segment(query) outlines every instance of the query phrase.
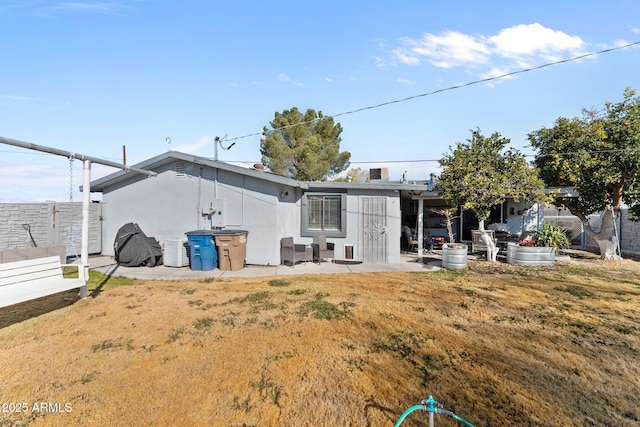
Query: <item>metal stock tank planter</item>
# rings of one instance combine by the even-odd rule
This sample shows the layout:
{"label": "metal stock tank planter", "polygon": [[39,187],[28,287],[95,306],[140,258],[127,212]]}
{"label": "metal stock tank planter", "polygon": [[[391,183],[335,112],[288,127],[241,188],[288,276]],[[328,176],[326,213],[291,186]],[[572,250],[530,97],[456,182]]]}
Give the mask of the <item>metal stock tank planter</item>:
{"label": "metal stock tank planter", "polygon": [[507,263],[510,264],[534,266],[553,266],[555,262],[555,253],[556,251],[554,247],[522,246],[515,242],[509,242],[507,246]]}
{"label": "metal stock tank planter", "polygon": [[445,243],[442,247],[442,267],[449,269],[461,269],[467,267],[467,256],[468,248],[466,244],[454,243]]}

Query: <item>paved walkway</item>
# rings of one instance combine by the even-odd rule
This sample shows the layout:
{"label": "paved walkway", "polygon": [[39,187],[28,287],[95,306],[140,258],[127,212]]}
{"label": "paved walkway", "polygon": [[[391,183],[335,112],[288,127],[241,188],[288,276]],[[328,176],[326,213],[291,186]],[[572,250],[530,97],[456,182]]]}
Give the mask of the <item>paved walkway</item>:
{"label": "paved walkway", "polygon": [[383,263],[356,263],[324,262],[317,264],[311,262],[298,264],[294,267],[281,265],[275,266],[247,266],[241,270],[233,271],[224,271],[217,268],[208,271],[192,270],[188,267],[168,267],[163,265],[154,267],[126,267],[118,265],[112,257],[103,256],[91,257],[89,261],[91,269],[109,275],[150,280],[160,279],[165,280],[192,278],[260,277],[273,276],[285,276],[301,274],[327,274],[381,272],[420,272],[435,271],[440,269],[440,263],[437,259],[429,258],[421,258],[414,254],[402,254],[400,263],[387,264]]}

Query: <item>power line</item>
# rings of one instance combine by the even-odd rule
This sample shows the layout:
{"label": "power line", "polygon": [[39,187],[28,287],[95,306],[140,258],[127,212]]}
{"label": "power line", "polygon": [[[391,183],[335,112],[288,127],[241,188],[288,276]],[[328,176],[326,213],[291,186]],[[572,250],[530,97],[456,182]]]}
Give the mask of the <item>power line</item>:
{"label": "power line", "polygon": [[[540,154],[524,154],[523,157],[550,156],[556,155],[559,156],[569,156],[589,154],[609,154],[623,152],[631,152],[640,151],[640,148],[622,148],[620,149],[597,150],[589,151],[582,151],[560,152],[542,155]],[[350,164],[385,164],[408,163],[429,163],[438,162],[442,159],[407,159],[405,160],[369,160],[349,161]],[[228,163],[233,163],[252,164],[259,163],[259,161],[251,160],[224,160]],[[5,150],[0,150],[0,152],[8,153],[23,154],[22,152]],[[27,153],[25,154],[33,154],[44,155],[47,153]],[[117,158],[113,158],[111,159],[118,160]]]}
{"label": "power line", "polygon": [[[640,150],[640,148],[623,148],[621,149],[595,150],[591,151],[584,151],[564,152],[552,153],[548,154],[540,155],[540,157],[555,156],[555,155],[560,156],[580,155],[589,154],[607,154],[623,152],[635,152]],[[532,154],[533,155],[526,155],[526,157],[534,157],[539,155]]]}
{"label": "power line", "polygon": [[438,159],[412,159],[410,160],[395,160],[373,161],[349,161],[350,164],[359,164],[380,163],[380,164],[387,163],[420,163],[437,162],[440,160]]}
{"label": "power line", "polygon": [[[609,154],[623,152],[633,152],[640,151],[640,148],[624,148],[620,149],[599,150],[587,151],[580,151],[562,152],[547,154],[523,154],[524,157],[535,157],[539,156],[541,157],[557,155],[560,156],[569,156],[589,154]],[[438,162],[442,159],[408,159],[406,160],[371,160],[349,161],[350,164],[386,164],[409,163],[429,163]],[[224,160],[228,163],[235,163],[252,164],[259,163],[259,161],[241,160]]]}
{"label": "power line", "polygon": [[[640,41],[636,41],[631,43],[584,54],[574,57],[547,63],[537,66],[519,70],[492,77],[476,80],[462,84],[440,89],[430,92],[415,95],[400,99],[389,101],[344,112],[333,115],[323,116],[323,118],[333,118],[358,113],[363,111],[375,109],[394,104],[401,103],[423,97],[431,96],[437,94],[474,85],[498,80],[515,75],[537,70],[548,67],[561,64],[580,60],[585,58],[615,51],[631,47],[636,45],[640,45]],[[272,129],[267,132],[273,132],[301,125],[317,122],[320,118],[311,120]],[[264,132],[253,133],[225,140],[229,142],[265,134]]]}

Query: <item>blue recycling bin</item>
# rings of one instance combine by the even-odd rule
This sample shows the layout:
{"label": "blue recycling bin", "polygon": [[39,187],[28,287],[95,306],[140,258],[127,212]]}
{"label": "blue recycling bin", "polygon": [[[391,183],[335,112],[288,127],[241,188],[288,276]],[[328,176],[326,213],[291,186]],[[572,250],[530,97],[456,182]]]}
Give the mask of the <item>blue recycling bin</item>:
{"label": "blue recycling bin", "polygon": [[211,270],[215,268],[217,264],[217,251],[214,242],[214,237],[212,232],[208,230],[196,230],[185,233],[188,238],[190,266],[191,270]]}

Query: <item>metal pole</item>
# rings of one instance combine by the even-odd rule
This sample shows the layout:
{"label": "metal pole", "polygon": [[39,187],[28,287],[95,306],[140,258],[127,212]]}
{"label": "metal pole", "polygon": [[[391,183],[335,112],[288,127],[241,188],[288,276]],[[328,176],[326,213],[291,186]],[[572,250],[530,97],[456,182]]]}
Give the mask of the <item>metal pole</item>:
{"label": "metal pole", "polygon": [[424,200],[421,196],[418,200],[418,222],[417,226],[418,238],[418,255],[419,257],[424,255],[424,220],[423,216],[424,204]]}
{"label": "metal pole", "polygon": [[434,398],[430,395],[426,400],[421,403],[428,405],[426,409],[429,413],[429,427],[434,427],[434,418],[436,410],[437,403]]}
{"label": "metal pole", "polygon": [[619,264],[622,268],[622,260],[620,242],[620,237],[618,233],[616,221],[617,221],[615,214],[615,212],[613,206],[611,206],[611,208],[613,219],[614,230],[616,237],[616,245],[618,253],[619,260]]}
{"label": "metal pole", "polygon": [[84,160],[83,165],[83,197],[82,220],[81,243],[81,267],[83,271],[82,274],[86,285],[80,288],[80,298],[83,299],[87,297],[87,291],[88,271],[89,261],[88,263],[89,230],[89,216],[90,194],[91,166],[91,160]]}
{"label": "metal pole", "polygon": [[[85,155],[34,144],[8,138],[0,137],[0,143],[66,157],[70,159],[79,159],[83,160],[83,199],[81,249],[81,268],[80,277],[85,280],[85,286],[81,287],[80,292],[80,297],[84,299],[87,295],[87,288],[86,283],[89,277],[88,251],[89,213],[90,198],[91,162],[93,162],[112,167],[150,176],[157,176],[156,172],[141,169]],[[123,157],[126,156],[123,146]]]}
{"label": "metal pole", "polygon": [[156,172],[146,170],[127,166],[126,165],[85,155],[58,149],[12,139],[3,137],[0,137],[0,143],[48,153],[63,156],[69,158],[79,159],[84,161],[89,160],[96,163],[142,174],[150,176],[157,176]]}

